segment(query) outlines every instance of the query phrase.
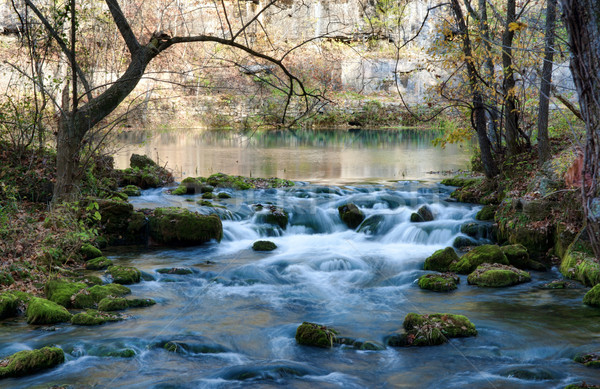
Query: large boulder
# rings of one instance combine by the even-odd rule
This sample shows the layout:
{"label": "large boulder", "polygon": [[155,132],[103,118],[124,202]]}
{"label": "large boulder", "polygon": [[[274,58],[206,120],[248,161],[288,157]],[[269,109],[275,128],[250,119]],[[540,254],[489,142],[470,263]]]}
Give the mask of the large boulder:
{"label": "large boulder", "polygon": [[157,164],[150,158],[144,155],[140,155],[135,153],[131,155],[130,160],[130,167],[135,168],[144,169],[142,168],[157,166]]}
{"label": "large boulder", "polygon": [[354,229],[358,227],[362,223],[365,218],[365,215],[359,209],[356,205],[352,203],[348,203],[339,207],[338,208],[339,215],[342,220],[350,229]]}
{"label": "large boulder", "polygon": [[424,270],[430,270],[444,272],[448,271],[451,264],[459,260],[458,256],[452,247],[446,247],[448,248],[438,250],[434,252],[431,256],[426,259],[424,265]]}
{"label": "large boulder", "polygon": [[332,348],[335,342],[337,331],[322,325],[308,322],[303,322],[297,329],[295,337],[298,344],[325,348]]}
{"label": "large boulder", "polygon": [[184,209],[172,207],[155,209],[153,215],[149,217],[149,229],[151,239],[157,243],[169,245],[198,245],[213,240],[220,241],[223,233],[223,229],[221,221],[219,217],[215,215],[206,216],[201,214]]}
{"label": "large boulder", "polygon": [[594,286],[600,283],[600,264],[596,260],[591,247],[582,232],[573,242],[568,248],[562,260],[560,268],[560,272],[566,277],[577,280],[587,286]]}
{"label": "large boulder", "polygon": [[600,307],[600,284],[598,284],[586,293],[583,299],[584,304],[596,307]]}
{"label": "large boulder", "polygon": [[459,277],[452,273],[443,273],[441,274],[429,274],[421,276],[418,281],[418,285],[421,289],[425,289],[437,292],[447,292],[452,290],[457,289],[457,285],[460,281]]}
{"label": "large boulder", "polygon": [[544,266],[540,263],[536,261],[531,260],[527,251],[526,247],[520,244],[513,245],[509,245],[500,247],[508,260],[510,265],[520,269],[546,270]]}
{"label": "large boulder", "polygon": [[49,300],[34,297],[30,301],[27,307],[26,313],[27,323],[32,324],[38,324],[42,325],[47,324],[53,324],[70,321],[72,315],[66,310],[66,308]]}
{"label": "large boulder", "polygon": [[252,247],[254,251],[272,251],[276,249],[277,248],[276,244],[270,241],[260,240],[255,242],[254,243]]}
{"label": "large boulder", "polygon": [[50,368],[58,365],[64,362],[64,352],[60,348],[54,347],[45,347],[40,349],[20,351],[0,360],[0,378],[15,377],[30,375],[44,369]]}
{"label": "large boulder", "polygon": [[468,274],[472,272],[480,265],[484,263],[498,263],[508,265],[509,263],[506,257],[499,246],[495,245],[484,245],[474,248],[463,256],[456,262],[451,264],[449,268],[450,271],[461,274]]}
{"label": "large boulder", "polygon": [[530,281],[532,277],[526,271],[520,270],[512,266],[497,264],[484,263],[468,276],[467,280],[469,284],[485,287],[501,287],[510,286]]}
{"label": "large boulder", "polygon": [[468,337],[477,335],[477,330],[471,321],[465,316],[441,313],[431,314],[423,314],[409,313],[405,318],[403,325],[405,333],[389,337],[387,343],[391,346],[426,346],[439,345],[447,342],[449,338],[460,337]]}
{"label": "large boulder", "polygon": [[87,284],[80,282],[72,282],[64,280],[49,280],[44,287],[45,296],[49,300],[65,307],[72,307],[73,305],[72,297],[78,292],[87,288]]}

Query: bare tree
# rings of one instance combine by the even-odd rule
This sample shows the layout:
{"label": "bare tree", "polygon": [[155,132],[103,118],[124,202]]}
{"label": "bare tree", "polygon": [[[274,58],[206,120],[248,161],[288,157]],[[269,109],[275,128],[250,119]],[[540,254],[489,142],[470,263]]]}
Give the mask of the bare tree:
{"label": "bare tree", "polygon": [[540,90],[539,104],[538,127],[538,145],[539,165],[543,164],[550,156],[550,150],[548,134],[549,105],[552,82],[552,73],[554,53],[554,45],[556,18],[556,12],[557,0],[548,0],[547,4],[545,38],[545,53],[544,57]]}

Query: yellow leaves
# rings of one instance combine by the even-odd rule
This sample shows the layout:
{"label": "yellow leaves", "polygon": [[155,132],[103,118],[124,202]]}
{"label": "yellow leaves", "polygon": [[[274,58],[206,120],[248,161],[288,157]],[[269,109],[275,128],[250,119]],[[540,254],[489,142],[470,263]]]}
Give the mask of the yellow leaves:
{"label": "yellow leaves", "polygon": [[509,31],[511,32],[524,30],[527,26],[527,24],[522,22],[511,22],[513,23],[509,23],[508,28],[509,26]]}

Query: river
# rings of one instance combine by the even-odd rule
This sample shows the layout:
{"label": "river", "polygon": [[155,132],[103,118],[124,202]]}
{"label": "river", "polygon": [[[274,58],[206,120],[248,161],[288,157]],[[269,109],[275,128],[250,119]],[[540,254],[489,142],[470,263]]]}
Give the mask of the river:
{"label": "river", "polygon": [[[436,250],[452,244],[462,224],[473,221],[480,206],[450,201],[451,188],[437,184],[441,171],[464,168],[469,154],[458,146],[441,151],[430,146],[431,134],[382,134],[345,145],[350,134],[337,134],[339,143],[314,139],[269,135],[249,140],[256,146],[241,146],[220,136],[182,138],[167,136],[168,141],[146,140],[141,149],[158,152],[162,160],[179,167],[184,176],[206,175],[217,171],[264,176],[275,175],[298,180],[297,186],[283,189],[239,191],[226,190],[233,197],[217,202],[225,208],[204,207],[195,203],[199,196],[172,196],[163,189],[146,189],[141,197],[129,199],[135,207],[182,206],[204,213],[218,212],[223,219],[224,239],[203,246],[179,249],[159,248],[117,250],[110,256],[116,263],[135,266],[144,272],[146,280],[131,286],[134,297],[155,298],[156,306],[128,310],[129,320],[95,327],[81,327],[64,324],[48,328],[28,326],[22,319],[2,321],[0,355],[54,344],[66,351],[67,362],[59,367],[30,377],[2,380],[2,388],[45,388],[55,385],[70,385],[75,388],[251,388],[561,388],[572,382],[598,382],[598,372],[572,362],[575,353],[600,350],[600,311],[580,303],[586,289],[546,290],[539,286],[560,276],[556,269],[546,272],[532,272],[532,282],[508,288],[483,288],[467,285],[465,275],[456,291],[441,294],[419,289],[415,281],[422,273],[423,260]],[[296,328],[305,320],[331,326],[344,336],[384,343],[386,337],[400,331],[406,313],[463,313],[477,326],[478,337],[454,339],[442,346],[362,351],[347,347],[320,349],[297,345],[294,338]],[[249,205],[258,203],[278,205],[291,215],[286,229],[262,224]],[[353,202],[375,223],[361,231],[349,230],[338,217],[337,206]],[[435,215],[434,222],[410,223],[410,213],[427,203]],[[268,238],[279,247],[268,253],[251,251],[252,242]],[[187,345],[187,352],[174,353],[157,346],[173,340]],[[192,269],[191,275],[159,274],[156,269],[175,267]],[[135,350],[134,358],[104,357],[107,351]],[[131,139],[124,155],[140,149]],[[405,180],[397,175],[405,169]]]}

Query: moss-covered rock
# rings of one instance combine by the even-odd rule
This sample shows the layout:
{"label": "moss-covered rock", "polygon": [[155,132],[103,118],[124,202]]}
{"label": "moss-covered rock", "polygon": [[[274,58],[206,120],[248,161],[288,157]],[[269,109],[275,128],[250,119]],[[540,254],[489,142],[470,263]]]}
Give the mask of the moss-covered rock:
{"label": "moss-covered rock", "polygon": [[188,194],[188,189],[185,185],[181,184],[175,189],[171,190],[170,194],[180,196]]}
{"label": "moss-covered rock", "polygon": [[453,177],[451,178],[447,178],[441,181],[441,184],[444,185],[458,187],[469,187],[480,183],[484,179],[480,178],[467,178],[457,177]]}
{"label": "moss-covered rock", "polygon": [[446,247],[448,248],[438,250],[434,252],[431,256],[426,259],[424,265],[424,270],[430,270],[444,272],[448,271],[451,264],[459,260],[458,256],[452,247]]}
{"label": "moss-covered rock", "polygon": [[583,302],[584,304],[596,307],[600,307],[600,284],[598,284],[595,286],[584,295]]}
{"label": "moss-covered rock", "polygon": [[115,311],[127,309],[129,306],[128,302],[125,298],[119,297],[107,297],[103,299],[98,303],[98,311]]}
{"label": "moss-covered rock", "polygon": [[326,348],[330,348],[334,346],[337,331],[322,325],[308,322],[303,322],[297,329],[295,337],[298,344]]}
{"label": "moss-covered rock", "polygon": [[421,289],[425,289],[437,292],[447,292],[456,289],[457,285],[460,281],[459,277],[452,273],[444,273],[440,274],[429,274],[421,276],[418,281],[418,284]]}
{"label": "moss-covered rock", "polygon": [[355,229],[362,223],[365,218],[365,216],[356,205],[352,203],[349,203],[338,207],[338,210],[340,217],[345,224],[351,229]]}
{"label": "moss-covered rock", "polygon": [[0,360],[0,378],[17,377],[29,375],[37,372],[41,370],[50,368],[58,365],[64,362],[64,352],[60,348],[54,347],[45,347],[40,349],[20,351]]}
{"label": "moss-covered rock", "polygon": [[70,321],[72,315],[67,311],[65,307],[58,304],[52,301],[40,298],[33,297],[29,302],[26,312],[27,323],[32,324],[52,324]]}
{"label": "moss-covered rock", "polygon": [[597,262],[589,244],[580,236],[578,236],[567,250],[562,260],[560,268],[560,272],[566,277],[577,280],[587,286],[594,286],[600,283],[600,263]]}
{"label": "moss-covered rock", "polygon": [[214,197],[213,193],[209,192],[204,192],[206,193],[202,193],[201,198],[204,199],[213,199]]}
{"label": "moss-covered rock", "polygon": [[111,296],[121,297],[131,293],[130,289],[122,285],[116,284],[108,284],[106,285],[99,285],[93,286],[87,289],[89,293],[92,297],[95,302],[98,302],[106,297]]}
{"label": "moss-covered rock", "polygon": [[133,207],[130,203],[118,200],[104,199],[97,199],[96,201],[99,206],[99,212],[101,216],[101,220],[100,222],[104,232],[108,234],[122,235],[125,230],[126,232],[129,222],[129,220],[133,212]]}
{"label": "moss-covered rock", "polygon": [[142,168],[157,166],[156,162],[155,162],[150,158],[144,155],[140,155],[135,153],[131,155],[130,160],[130,167],[144,169]]}
{"label": "moss-covered rock", "polygon": [[140,282],[141,278],[141,273],[138,269],[134,267],[122,266],[110,266],[106,271],[113,279],[114,283],[126,285]]}
{"label": "moss-covered rock", "polygon": [[539,287],[542,289],[574,289],[579,287],[573,282],[571,282],[563,280],[554,280],[552,281],[544,284]]}
{"label": "moss-covered rock", "polygon": [[96,303],[91,295],[87,289],[82,289],[74,294],[71,298],[71,305],[75,308],[81,309],[84,308],[88,308],[93,307]]}
{"label": "moss-covered rock", "polygon": [[270,224],[275,226],[279,226],[280,228],[285,230],[289,221],[289,217],[286,211],[273,205],[265,205],[257,204],[252,207],[257,211],[256,218],[256,222]]}
{"label": "moss-covered rock", "polygon": [[80,249],[80,253],[82,256],[84,260],[88,260],[96,258],[102,256],[102,252],[98,248],[88,243],[84,243]]}
{"label": "moss-covered rock", "polygon": [[156,270],[157,273],[163,274],[167,274],[186,275],[191,274],[194,272],[190,269],[184,268],[161,268]]}
{"label": "moss-covered rock", "polygon": [[474,325],[465,316],[449,314],[426,314],[422,315],[414,313],[409,313],[405,318],[403,325],[405,332],[404,334],[399,334],[388,337],[386,343],[391,346],[397,347],[410,346],[428,346],[439,345],[447,342],[449,338],[460,337],[468,337],[477,335],[477,331]]}
{"label": "moss-covered rock", "polygon": [[564,387],[566,388],[563,389],[596,389],[600,388],[600,386],[591,384],[588,384],[584,382],[580,383],[582,384],[570,384]]}
{"label": "moss-covered rock", "polygon": [[113,265],[113,261],[105,257],[101,256],[93,259],[87,262],[85,266],[87,270],[102,270],[108,268],[108,267]]}
{"label": "moss-covered rock", "polygon": [[80,282],[71,282],[63,280],[50,280],[45,284],[44,289],[45,295],[47,299],[51,301],[61,305],[65,307],[72,307],[72,296],[78,292],[87,288],[87,284]]}
{"label": "moss-covered rock", "polygon": [[148,307],[156,304],[156,301],[148,298],[149,299],[128,299],[127,302],[129,307],[131,308],[135,308]]}
{"label": "moss-covered rock", "polygon": [[468,274],[472,272],[480,265],[484,263],[496,263],[508,265],[508,260],[498,245],[483,245],[475,248],[462,256],[457,262],[451,264],[449,268],[450,271],[460,274]]}
{"label": "moss-covered rock", "polygon": [[10,292],[4,292],[0,294],[0,319],[16,316],[18,312],[19,298]]}
{"label": "moss-covered rock", "polygon": [[231,195],[225,192],[219,192],[217,195],[218,198],[221,199],[227,199],[231,198]]}
{"label": "moss-covered rock", "polygon": [[518,244],[513,245],[509,245],[500,247],[508,260],[510,265],[516,267],[520,269],[528,269],[544,271],[546,269],[544,265],[536,261],[531,260],[525,246]]}
{"label": "moss-covered rock", "polygon": [[458,236],[454,239],[453,243],[453,247],[459,250],[463,250],[470,247],[478,246],[481,244],[480,243],[473,239],[467,236]]}
{"label": "moss-covered rock", "polygon": [[270,241],[260,240],[255,242],[254,243],[252,247],[254,251],[272,251],[276,249],[277,248],[276,244]]}
{"label": "moss-covered rock", "polygon": [[155,210],[153,215],[149,217],[150,235],[154,242],[169,245],[195,245],[204,243],[213,240],[220,241],[223,233],[223,229],[221,221],[219,217],[215,215],[206,216],[184,209],[170,207],[168,208],[159,208]]}
{"label": "moss-covered rock", "polygon": [[432,221],[435,219],[431,210],[427,205],[424,205],[419,208],[417,212],[411,214],[410,222],[423,222]]}
{"label": "moss-covered rock", "polygon": [[467,280],[469,284],[485,287],[503,287],[510,286],[530,281],[531,277],[527,272],[516,268],[512,266],[503,265],[495,263],[484,263],[468,276]]}
{"label": "moss-covered rock", "polygon": [[99,325],[103,324],[107,322],[112,322],[121,321],[124,319],[122,315],[118,314],[105,312],[102,312],[95,310],[90,309],[86,311],[79,313],[75,315],[71,318],[71,323],[75,325],[89,326],[94,325]]}
{"label": "moss-covered rock", "polygon": [[215,173],[206,179],[206,183],[216,188],[230,188],[238,190],[259,189],[289,187],[294,186],[294,182],[288,180],[276,178],[257,178],[238,176],[231,176],[221,173]]}
{"label": "moss-covered rock", "polygon": [[585,365],[586,367],[599,368],[600,368],[600,353],[590,353],[586,354],[581,354],[577,355],[574,359],[575,362]]}
{"label": "moss-covered rock", "polygon": [[126,185],[122,190],[123,193],[130,197],[134,197],[141,196],[141,189],[138,187],[134,185]]}
{"label": "moss-covered rock", "polygon": [[490,221],[494,220],[496,209],[494,206],[490,205],[486,205],[476,214],[476,218],[477,220],[486,221]]}
{"label": "moss-covered rock", "polygon": [[554,245],[554,241],[552,235],[552,231],[549,229],[537,228],[531,223],[517,224],[511,227],[505,223],[500,223],[499,234],[499,241],[511,244],[521,244],[526,248],[531,259],[535,261],[542,261],[546,259],[548,251],[552,249]]}

